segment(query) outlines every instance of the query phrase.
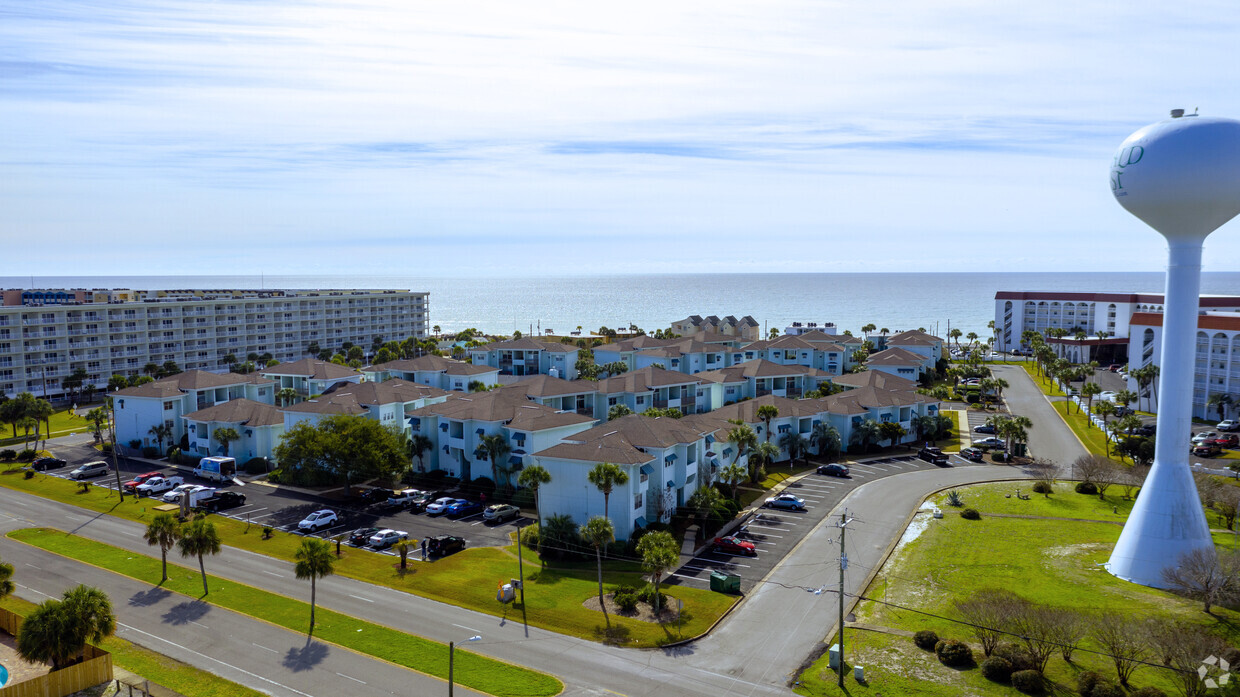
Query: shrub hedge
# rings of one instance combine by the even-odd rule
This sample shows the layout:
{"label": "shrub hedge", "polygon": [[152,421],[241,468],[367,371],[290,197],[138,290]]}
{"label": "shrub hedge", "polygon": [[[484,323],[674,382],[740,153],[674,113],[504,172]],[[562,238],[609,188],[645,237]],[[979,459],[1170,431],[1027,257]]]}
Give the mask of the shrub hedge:
{"label": "shrub hedge", "polygon": [[962,518],[969,520],[980,520],[981,516],[979,512],[975,509],[971,508],[965,508],[960,514]]}
{"label": "shrub hedge", "polygon": [[980,671],[983,676],[989,680],[996,682],[1005,683],[1009,681],[1013,671],[1012,665],[1007,659],[997,656],[992,656],[983,661],[980,666]]}
{"label": "shrub hedge", "polygon": [[953,639],[946,639],[938,642],[935,647],[935,653],[940,662],[945,665],[954,667],[971,666],[975,662],[972,650],[966,643]]}
{"label": "shrub hedge", "polygon": [[1018,690],[1027,694],[1041,694],[1045,689],[1043,677],[1037,670],[1022,670],[1013,673],[1011,676],[1011,684]]}
{"label": "shrub hedge", "polygon": [[921,630],[915,634],[913,640],[915,645],[924,650],[930,651],[934,650],[939,638],[937,634],[932,630]]}

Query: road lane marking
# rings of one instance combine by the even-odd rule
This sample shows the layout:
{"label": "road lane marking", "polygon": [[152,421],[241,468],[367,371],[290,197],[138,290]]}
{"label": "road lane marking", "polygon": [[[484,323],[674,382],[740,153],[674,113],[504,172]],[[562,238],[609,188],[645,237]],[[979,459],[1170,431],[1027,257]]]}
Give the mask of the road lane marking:
{"label": "road lane marking", "polygon": [[476,633],[481,634],[481,630],[474,629],[467,626],[457,624],[453,624],[452,626],[468,630]]}
{"label": "road lane marking", "polygon": [[274,653],[280,653],[276,650],[251,642],[253,646]]}
{"label": "road lane marking", "polygon": [[285,577],[281,574],[276,573],[266,570],[261,570],[266,574],[271,575],[279,578],[283,578]]}
{"label": "road lane marking", "polygon": [[348,594],[349,596],[350,597],[367,602],[373,603],[375,601],[371,599],[351,594]]}
{"label": "road lane marking", "polygon": [[364,681],[338,672],[335,673],[339,676],[362,684],[368,684]]}
{"label": "road lane marking", "polygon": [[194,621],[191,620],[190,623],[203,628],[205,629],[209,629],[207,625]]}
{"label": "road lane marking", "polygon": [[25,563],[25,565],[33,568],[42,570],[41,567],[29,563]]}

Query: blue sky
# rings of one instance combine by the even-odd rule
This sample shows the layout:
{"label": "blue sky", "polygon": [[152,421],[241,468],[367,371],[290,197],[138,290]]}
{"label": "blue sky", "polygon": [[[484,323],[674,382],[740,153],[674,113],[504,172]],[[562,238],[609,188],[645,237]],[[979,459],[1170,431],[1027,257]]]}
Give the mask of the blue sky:
{"label": "blue sky", "polygon": [[[1112,152],[1129,133],[1179,107],[1239,119],[1240,16],[1229,2],[798,2],[377,2],[372,0],[285,2],[76,2],[0,0],[0,237],[9,251],[0,262],[0,275],[372,273],[421,275],[753,271],[1044,270],[1160,270],[1163,240],[1113,202],[1106,178]],[[1240,254],[1240,223],[1231,222],[1207,240],[1206,270],[1232,271]]]}

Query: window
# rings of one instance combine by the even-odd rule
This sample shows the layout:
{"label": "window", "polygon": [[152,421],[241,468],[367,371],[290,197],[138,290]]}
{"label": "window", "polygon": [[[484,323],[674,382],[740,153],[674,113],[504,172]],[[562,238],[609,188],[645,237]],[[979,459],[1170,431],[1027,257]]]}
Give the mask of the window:
{"label": "window", "polygon": [[634,495],[634,509],[641,509],[643,506],[643,493],[638,493]]}
{"label": "window", "polygon": [[175,402],[171,401],[167,401],[163,403],[163,408],[165,411],[169,410],[173,410],[175,407]]}
{"label": "window", "polygon": [[637,396],[635,401],[637,405],[643,405],[645,402],[645,397],[643,396]]}

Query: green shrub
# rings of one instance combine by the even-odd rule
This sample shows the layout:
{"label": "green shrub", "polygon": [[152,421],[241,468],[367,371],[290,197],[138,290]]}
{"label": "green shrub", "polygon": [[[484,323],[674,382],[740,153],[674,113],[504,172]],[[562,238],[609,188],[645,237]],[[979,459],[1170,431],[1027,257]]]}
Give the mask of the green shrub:
{"label": "green shrub", "polygon": [[1001,463],[1010,461],[1011,457],[1007,452],[999,450],[991,451],[991,460],[994,462],[999,462]]}
{"label": "green shrub", "polygon": [[921,630],[915,634],[913,640],[915,645],[924,650],[930,651],[934,650],[939,640],[937,633],[932,630]]}
{"label": "green shrub", "polygon": [[974,662],[972,649],[964,642],[952,639],[938,641],[935,647],[936,656],[942,664],[954,667],[971,666]]}
{"label": "green shrub", "polygon": [[15,450],[9,449],[0,450],[0,461],[8,462],[12,461],[16,458],[17,454]]}
{"label": "green shrub", "polygon": [[1075,486],[1075,490],[1077,494],[1096,495],[1098,494],[1097,487],[1091,482],[1078,482]]}
{"label": "green shrub", "polygon": [[159,457],[159,449],[155,446],[145,446],[141,448],[141,454],[143,458],[150,459],[155,459]]}
{"label": "green shrub", "polygon": [[969,520],[980,520],[981,516],[979,512],[975,509],[969,508],[965,508],[960,514],[962,518]]}
{"label": "green shrub", "polygon": [[24,478],[28,480],[34,478],[36,473],[32,470],[26,470],[24,473]]}
{"label": "green shrub", "polygon": [[[641,602],[645,602],[653,607],[656,601],[656,595],[655,588],[653,584],[648,583],[637,592],[637,597]],[[659,591],[658,596],[658,603],[659,607],[667,607],[667,595]]]}
{"label": "green shrub", "polygon": [[992,651],[992,655],[1006,659],[1011,664],[1013,672],[1035,669],[1036,663],[1036,659],[1023,647],[1014,643],[1001,643]]}
{"label": "green shrub", "polygon": [[1129,697],[1167,697],[1165,692],[1157,687],[1148,686],[1136,690],[1130,693]]}
{"label": "green shrub", "polygon": [[170,464],[180,464],[181,458],[181,450],[174,446],[169,448],[166,455]]}
{"label": "green shrub", "polygon": [[494,496],[496,485],[494,481],[490,477],[480,476],[471,481],[467,486],[463,487],[466,490],[472,492],[476,495],[484,495],[489,498]]}
{"label": "green shrub", "polygon": [[265,473],[270,469],[269,461],[263,457],[256,457],[251,459],[244,464],[243,469],[247,474],[257,475]]}
{"label": "green shrub", "polygon": [[1108,681],[1103,681],[1096,684],[1089,694],[1089,697],[1126,697],[1126,693],[1118,684]]}
{"label": "green shrub", "polygon": [[532,490],[523,488],[516,490],[511,498],[511,503],[519,508],[526,509],[533,509],[535,502],[535,496]]}
{"label": "green shrub", "polygon": [[1043,676],[1037,670],[1023,670],[1012,673],[1010,680],[1013,687],[1022,692],[1028,694],[1041,694],[1044,690],[1044,683]]}
{"label": "green shrub", "polygon": [[955,507],[960,507],[964,505],[963,500],[959,492],[955,490],[950,490],[947,495],[947,505]]}
{"label": "green shrub", "polygon": [[101,452],[105,454],[110,454],[113,450],[113,443],[103,443],[101,446]]}
{"label": "green shrub", "polygon": [[35,459],[37,454],[35,450],[27,448],[19,452],[16,457],[17,460],[23,462],[29,462]]}
{"label": "green shrub", "polygon": [[980,666],[980,671],[983,677],[994,682],[1006,683],[1010,679],[1012,672],[1012,665],[1007,659],[996,656],[992,656],[983,661]]}
{"label": "green shrub", "polygon": [[1105,680],[1103,676],[1094,671],[1085,671],[1077,675],[1077,692],[1084,697],[1089,697],[1096,685]]}
{"label": "green shrub", "polygon": [[536,551],[539,545],[540,531],[538,524],[533,524],[521,528],[521,541],[528,548]]}
{"label": "green shrub", "polygon": [[1053,493],[1053,487],[1049,482],[1039,481],[1034,483],[1032,489],[1034,493],[1047,494]]}
{"label": "green shrub", "polygon": [[274,531],[273,527],[269,525],[265,525],[262,529],[262,539],[270,539],[273,535]]}
{"label": "green shrub", "polygon": [[639,602],[638,591],[631,586],[624,585],[613,588],[613,600],[623,613],[630,613],[635,611]]}

